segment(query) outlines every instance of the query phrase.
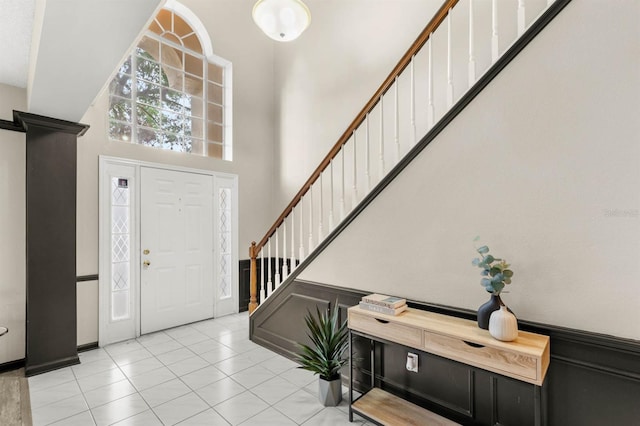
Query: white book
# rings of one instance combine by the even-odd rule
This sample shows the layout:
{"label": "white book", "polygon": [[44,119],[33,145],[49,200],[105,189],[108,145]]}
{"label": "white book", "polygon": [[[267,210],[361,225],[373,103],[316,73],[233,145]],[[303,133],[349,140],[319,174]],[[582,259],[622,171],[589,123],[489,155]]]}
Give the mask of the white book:
{"label": "white book", "polygon": [[405,304],[397,308],[392,308],[375,304],[372,304],[361,301],[359,304],[360,308],[374,312],[390,315],[397,315],[402,312],[406,310],[408,306]]}
{"label": "white book", "polygon": [[383,306],[391,308],[397,308],[401,306],[406,304],[406,299],[397,297],[379,294],[371,294],[366,296],[362,297],[362,301],[367,303],[372,304]]}

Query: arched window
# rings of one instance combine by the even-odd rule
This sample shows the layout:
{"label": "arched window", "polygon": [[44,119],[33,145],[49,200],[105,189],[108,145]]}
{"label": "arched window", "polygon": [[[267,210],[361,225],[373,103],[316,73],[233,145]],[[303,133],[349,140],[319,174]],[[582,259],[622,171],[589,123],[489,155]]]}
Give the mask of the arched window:
{"label": "arched window", "polygon": [[[110,84],[109,139],[130,142],[165,149],[230,160],[232,159],[231,140],[231,63],[211,53],[211,44],[202,24],[189,10],[175,1],[169,1],[155,18],[129,57],[120,68]],[[186,20],[196,24],[197,32]]]}

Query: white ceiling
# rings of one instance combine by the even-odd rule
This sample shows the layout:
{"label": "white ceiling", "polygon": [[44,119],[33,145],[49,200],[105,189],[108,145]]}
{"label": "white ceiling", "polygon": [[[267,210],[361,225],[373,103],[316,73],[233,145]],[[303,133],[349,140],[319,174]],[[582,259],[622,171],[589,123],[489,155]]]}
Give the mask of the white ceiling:
{"label": "white ceiling", "polygon": [[23,88],[27,87],[29,60],[36,0],[0,0],[0,41],[0,59],[0,83]]}
{"label": "white ceiling", "polygon": [[126,55],[139,35],[148,24],[162,0],[0,0],[0,65],[0,83],[27,88],[28,112],[71,121],[79,121]]}

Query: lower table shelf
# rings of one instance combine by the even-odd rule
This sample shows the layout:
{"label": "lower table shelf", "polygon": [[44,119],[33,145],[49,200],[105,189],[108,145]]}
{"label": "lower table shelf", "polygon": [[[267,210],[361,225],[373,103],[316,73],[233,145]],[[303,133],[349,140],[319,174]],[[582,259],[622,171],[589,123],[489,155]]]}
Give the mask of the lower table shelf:
{"label": "lower table shelf", "polygon": [[373,388],[352,404],[352,408],[353,412],[360,414],[380,424],[392,426],[397,425],[401,426],[420,425],[442,426],[459,425],[454,422],[378,388]]}

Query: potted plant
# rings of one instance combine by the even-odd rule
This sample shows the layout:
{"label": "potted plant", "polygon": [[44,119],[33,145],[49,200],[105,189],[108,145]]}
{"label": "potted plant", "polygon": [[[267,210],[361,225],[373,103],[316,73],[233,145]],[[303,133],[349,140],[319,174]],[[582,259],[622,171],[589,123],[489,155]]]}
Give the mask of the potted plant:
{"label": "potted plant", "polygon": [[[506,285],[510,284],[514,272],[510,269],[510,265],[504,259],[496,258],[489,253],[489,248],[485,245],[475,249],[481,256],[473,259],[472,264],[480,268],[482,277],[481,284],[487,292],[491,293],[491,299],[478,309],[478,326],[483,329],[488,329],[489,325],[489,320],[491,313],[499,309],[504,304],[500,298],[500,294]],[[477,236],[474,241],[479,239]]]}
{"label": "potted plant", "polygon": [[345,354],[348,344],[348,332],[346,320],[340,324],[338,318],[339,310],[336,303],[326,311],[322,312],[316,307],[316,317],[308,311],[305,320],[308,330],[307,334],[314,345],[297,344],[301,351],[298,355],[297,361],[301,364],[299,368],[305,369],[319,375],[319,401],[326,406],[335,406],[339,404],[342,398],[340,369],[348,362]]}

